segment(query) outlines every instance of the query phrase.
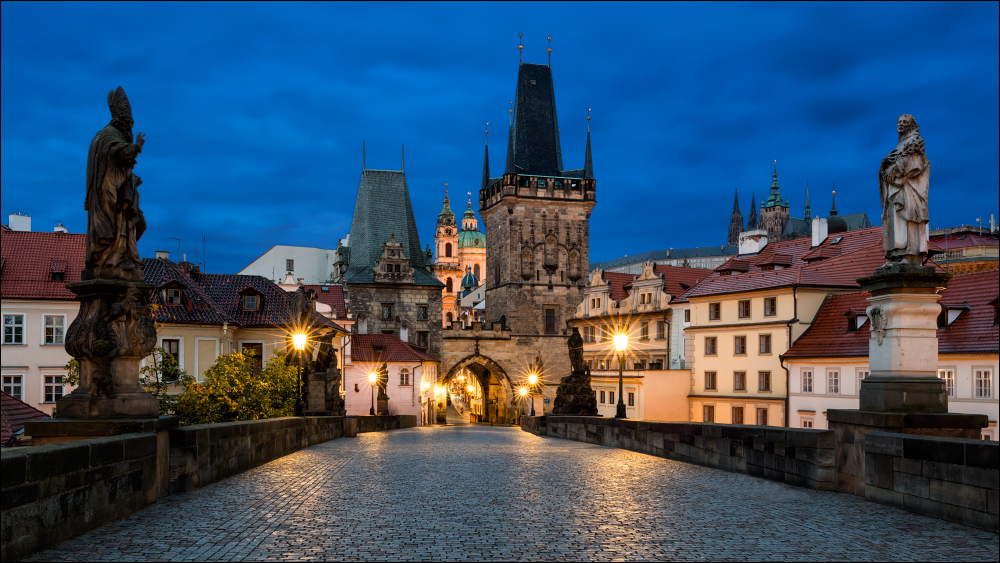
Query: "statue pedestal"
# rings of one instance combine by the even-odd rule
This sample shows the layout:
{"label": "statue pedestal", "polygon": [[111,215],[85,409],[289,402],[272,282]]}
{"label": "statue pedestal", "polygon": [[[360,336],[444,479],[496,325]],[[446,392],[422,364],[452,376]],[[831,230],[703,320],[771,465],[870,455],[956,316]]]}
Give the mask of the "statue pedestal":
{"label": "statue pedestal", "polygon": [[949,275],[936,273],[934,268],[895,265],[877,269],[875,275],[858,280],[863,290],[870,293],[868,315],[870,324],[869,363],[871,374],[861,382],[859,410],[828,410],[827,418],[835,439],[836,490],[861,496],[865,495],[865,435],[877,431],[934,436],[977,439],[988,421],[986,416],[948,412],[947,396],[944,381],[937,377],[938,348],[937,319],[941,311],[937,290],[946,286]]}
{"label": "statue pedestal", "polygon": [[378,397],[376,400],[376,414],[379,416],[385,416],[389,415],[388,402],[389,401],[388,397]]}
{"label": "statue pedestal", "polygon": [[66,285],[80,298],[80,312],[66,333],[66,351],[79,362],[80,385],[71,393],[56,400],[56,418],[63,419],[157,418],[159,414],[159,401],[143,389],[139,382],[140,363],[156,347],[156,334],[148,304],[148,296],[154,285],[142,282],[92,279]]}

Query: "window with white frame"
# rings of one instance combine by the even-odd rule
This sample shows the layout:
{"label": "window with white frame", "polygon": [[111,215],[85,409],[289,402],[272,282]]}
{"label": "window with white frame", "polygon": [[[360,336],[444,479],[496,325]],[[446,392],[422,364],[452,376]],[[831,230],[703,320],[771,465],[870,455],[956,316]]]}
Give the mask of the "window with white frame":
{"label": "window with white frame", "polygon": [[801,375],[801,393],[813,393],[813,369],[804,369],[800,371]]}
{"label": "window with white frame", "polygon": [[5,375],[2,377],[3,385],[3,391],[17,399],[23,401],[23,375]]}
{"label": "window with white frame", "polygon": [[44,315],[44,344],[49,345],[63,345],[64,341],[65,315]]}
{"label": "window with white frame", "polygon": [[973,368],[974,378],[975,398],[991,398],[993,394],[992,391],[993,379],[992,368]]}
{"label": "window with white frame", "polygon": [[840,369],[828,369],[827,372],[828,387],[827,390],[828,394],[840,394]]}
{"label": "window with white frame", "polygon": [[3,344],[8,345],[19,345],[24,344],[24,315],[18,314],[4,314],[4,337]]}
{"label": "window with white frame", "polygon": [[410,375],[407,369],[404,368],[399,371],[400,382],[400,386],[410,386]]}
{"label": "window with white frame", "polygon": [[63,396],[63,377],[59,375],[44,376],[44,403],[52,403]]}
{"label": "window with white frame", "polygon": [[801,422],[801,427],[804,428],[813,428],[814,426],[814,422],[812,418],[803,418]]}
{"label": "window with white frame", "polygon": [[938,377],[944,381],[948,397],[955,397],[955,374],[954,369],[948,368],[938,369]]}
{"label": "window with white frame", "polygon": [[858,383],[857,388],[858,394],[860,394],[861,386],[862,381],[870,375],[870,370],[866,368],[862,368],[857,370],[857,379]]}

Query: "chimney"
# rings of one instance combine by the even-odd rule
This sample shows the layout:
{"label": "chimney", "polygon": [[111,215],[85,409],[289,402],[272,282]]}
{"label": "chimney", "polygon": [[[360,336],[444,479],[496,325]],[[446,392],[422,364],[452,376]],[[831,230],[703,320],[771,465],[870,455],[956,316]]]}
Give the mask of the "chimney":
{"label": "chimney", "polygon": [[18,212],[15,214],[10,214],[8,217],[8,225],[11,230],[15,231],[30,232],[31,230],[31,217]]}
{"label": "chimney", "polygon": [[68,233],[68,229],[65,228],[61,222],[60,220],[57,225],[53,228],[53,232],[64,233]]}
{"label": "chimney", "polygon": [[813,218],[812,225],[812,247],[814,248],[822,244],[826,239],[828,235],[828,226],[827,219],[818,216]]}
{"label": "chimney", "polygon": [[738,245],[738,253],[741,255],[759,253],[767,244],[768,240],[767,235],[767,231],[762,229],[754,229],[756,230],[744,231],[739,234]]}
{"label": "chimney", "polygon": [[168,251],[158,250],[154,252],[157,259],[164,259],[169,260],[169,258],[170,252]]}
{"label": "chimney", "polygon": [[296,279],[297,285],[304,285],[304,278],[298,278]]}

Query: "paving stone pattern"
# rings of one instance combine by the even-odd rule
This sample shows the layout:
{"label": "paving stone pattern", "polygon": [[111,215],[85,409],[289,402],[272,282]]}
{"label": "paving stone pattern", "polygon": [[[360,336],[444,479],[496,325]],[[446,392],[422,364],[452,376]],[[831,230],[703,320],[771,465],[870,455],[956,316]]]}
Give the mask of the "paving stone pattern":
{"label": "paving stone pattern", "polygon": [[164,560],[187,561],[272,560],[617,560],[625,559],[736,560],[999,560],[997,535],[867,502],[851,495],[815,491],[627,451],[528,434],[516,428],[462,425],[403,429],[335,440],[294,453],[242,474],[185,495],[173,495],[125,519],[36,555],[33,560]]}

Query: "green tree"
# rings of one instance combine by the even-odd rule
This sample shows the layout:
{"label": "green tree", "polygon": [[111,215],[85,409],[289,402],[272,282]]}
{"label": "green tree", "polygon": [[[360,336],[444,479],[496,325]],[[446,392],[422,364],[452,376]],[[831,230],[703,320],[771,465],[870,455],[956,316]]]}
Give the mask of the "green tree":
{"label": "green tree", "polygon": [[[194,382],[194,378],[188,374],[178,364],[176,358],[161,347],[157,347],[152,351],[151,358],[140,370],[139,383],[145,390],[159,400],[159,411],[161,415],[175,414],[178,395],[169,392],[179,387],[185,388]],[[66,374],[63,379],[63,383],[67,385],[79,385],[79,362],[74,357],[64,367]]]}
{"label": "green tree", "polygon": [[203,382],[191,382],[185,385],[185,391],[176,398],[175,409],[183,424],[198,424],[274,418],[293,415],[297,392],[298,368],[286,365],[284,352],[278,352],[267,364],[259,375],[254,375],[252,355],[244,353],[236,353],[219,356],[214,365],[207,370]]}

